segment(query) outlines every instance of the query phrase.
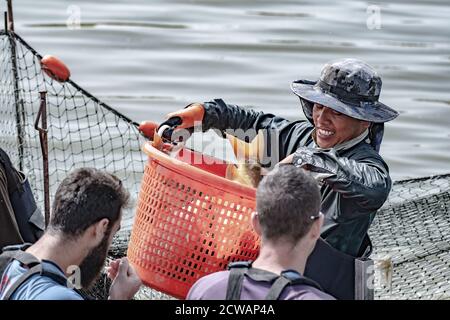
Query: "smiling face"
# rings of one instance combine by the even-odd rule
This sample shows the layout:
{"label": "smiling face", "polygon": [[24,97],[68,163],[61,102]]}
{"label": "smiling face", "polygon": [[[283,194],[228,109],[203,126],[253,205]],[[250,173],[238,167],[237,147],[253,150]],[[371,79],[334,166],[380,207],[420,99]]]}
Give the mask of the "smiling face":
{"label": "smiling face", "polygon": [[316,128],[316,142],[319,147],[324,148],[331,148],[339,144],[352,139],[358,136],[368,128],[370,124],[369,122],[356,119],[350,117],[319,104],[314,104],[313,111],[313,121]]}

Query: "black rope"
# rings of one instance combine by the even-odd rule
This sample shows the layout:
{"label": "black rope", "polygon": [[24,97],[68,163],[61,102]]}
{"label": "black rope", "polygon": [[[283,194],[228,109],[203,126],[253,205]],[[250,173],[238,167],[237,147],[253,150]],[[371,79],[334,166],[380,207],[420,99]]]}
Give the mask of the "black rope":
{"label": "black rope", "polygon": [[450,177],[450,173],[446,174],[441,174],[426,176],[417,178],[413,178],[403,179],[397,180],[393,182],[394,185],[401,184],[403,184],[413,182],[418,182],[422,181],[448,178]]}

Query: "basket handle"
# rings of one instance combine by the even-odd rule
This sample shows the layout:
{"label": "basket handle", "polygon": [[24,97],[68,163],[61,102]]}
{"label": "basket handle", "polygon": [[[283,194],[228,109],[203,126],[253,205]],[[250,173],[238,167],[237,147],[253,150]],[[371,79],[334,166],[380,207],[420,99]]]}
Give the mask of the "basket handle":
{"label": "basket handle", "polygon": [[159,125],[157,131],[158,133],[164,140],[171,141],[172,136],[173,132],[178,126],[182,124],[182,118],[178,116],[177,116],[170,118]]}

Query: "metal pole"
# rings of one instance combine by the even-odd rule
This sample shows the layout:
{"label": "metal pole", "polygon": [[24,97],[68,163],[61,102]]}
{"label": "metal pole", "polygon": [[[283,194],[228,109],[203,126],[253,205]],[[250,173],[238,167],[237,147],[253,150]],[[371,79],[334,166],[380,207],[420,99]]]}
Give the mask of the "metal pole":
{"label": "metal pole", "polygon": [[[43,159],[43,167],[44,189],[44,195],[45,217],[45,227],[47,228],[49,222],[50,214],[50,205],[49,176],[48,155],[47,122],[46,99],[47,91],[41,91],[40,94],[40,106],[34,126],[39,133],[41,148]],[[41,120],[41,127],[39,127],[39,120]]]}
{"label": "metal pole", "polygon": [[9,30],[14,32],[14,22],[13,15],[12,0],[7,0],[7,4],[8,16],[9,24],[8,28]]}
{"label": "metal pole", "polygon": [[374,300],[374,264],[373,260],[368,258],[364,259],[355,259],[355,300]]}
{"label": "metal pole", "polygon": [[14,22],[12,6],[12,0],[7,0],[8,14],[8,19],[9,21],[7,30],[11,48],[11,58],[13,78],[14,92],[14,96],[16,108],[16,119],[17,131],[18,153],[19,169],[23,172],[24,142],[25,138],[24,137],[23,123],[22,118],[24,114],[23,106],[19,96],[19,81],[17,63],[16,44],[14,36]]}

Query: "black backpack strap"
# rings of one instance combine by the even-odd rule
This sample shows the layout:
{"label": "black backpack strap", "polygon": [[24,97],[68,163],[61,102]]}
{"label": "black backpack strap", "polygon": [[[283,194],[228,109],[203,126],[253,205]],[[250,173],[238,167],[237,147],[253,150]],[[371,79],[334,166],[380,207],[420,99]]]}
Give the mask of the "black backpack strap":
{"label": "black backpack strap", "polygon": [[243,282],[246,275],[256,281],[272,283],[272,285],[268,293],[265,298],[267,300],[278,300],[284,289],[289,285],[298,285],[303,284],[317,289],[323,291],[319,284],[308,278],[303,276],[297,271],[290,269],[282,271],[280,275],[261,269],[254,269],[251,262],[243,261],[241,262],[234,262],[229,264],[228,268],[230,271],[227,288],[226,300],[240,300]]}
{"label": "black backpack strap", "polygon": [[238,262],[233,262],[228,265],[230,272],[228,280],[226,296],[226,300],[240,300],[240,296],[241,294],[243,281],[246,273],[251,266],[251,262],[245,261],[240,261]]}
{"label": "black backpack strap", "polygon": [[321,291],[323,291],[319,284],[314,281],[303,276],[295,270],[288,269],[282,272],[280,276],[274,282],[264,300],[278,300],[287,285],[299,285],[301,284],[310,286],[315,288]]}
{"label": "black backpack strap", "polygon": [[278,300],[281,294],[287,285],[289,285],[291,281],[283,276],[279,276],[275,281],[271,287],[268,293],[265,298],[265,300]]}

